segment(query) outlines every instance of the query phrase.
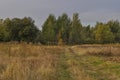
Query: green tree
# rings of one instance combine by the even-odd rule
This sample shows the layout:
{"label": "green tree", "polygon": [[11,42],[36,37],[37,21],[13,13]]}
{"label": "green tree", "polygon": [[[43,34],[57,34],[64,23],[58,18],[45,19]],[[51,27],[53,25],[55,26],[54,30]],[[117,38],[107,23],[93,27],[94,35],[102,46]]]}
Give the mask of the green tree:
{"label": "green tree", "polygon": [[120,24],[118,20],[115,21],[111,20],[107,22],[107,25],[110,27],[111,31],[115,37],[115,42],[119,42],[120,44]]}
{"label": "green tree", "polygon": [[39,30],[38,29],[34,24],[34,20],[31,19],[33,18],[27,17],[22,18],[24,19],[15,18],[11,19],[7,18],[8,19],[4,20],[4,25],[5,25],[7,30],[9,34],[10,41],[20,41],[18,42],[23,41],[30,42],[34,42],[35,39],[37,35],[37,33]]}
{"label": "green tree", "polygon": [[47,44],[49,42],[55,42],[56,40],[55,32],[56,20],[55,16],[52,14],[51,13],[45,22],[42,27],[42,33],[44,40],[45,44]]}
{"label": "green tree", "polygon": [[23,27],[19,32],[20,40],[22,41],[31,42],[35,42],[36,39],[39,31],[39,29],[35,26],[34,22],[35,21],[31,19],[33,18],[28,17],[24,17],[22,20],[22,24],[20,24],[24,26]]}
{"label": "green tree", "polygon": [[61,33],[61,38],[59,38],[58,39],[59,42],[59,39],[62,39],[64,43],[65,41],[68,45],[69,40],[69,36],[70,26],[70,21],[71,23],[70,19],[66,13],[62,14],[64,15],[58,17],[55,30],[56,32],[56,36],[60,35]]}
{"label": "green tree", "polygon": [[86,44],[94,43],[94,41],[93,30],[94,28],[89,25],[84,27],[83,26],[82,35],[83,39],[83,43],[88,43]]}
{"label": "green tree", "polygon": [[108,25],[104,24],[102,24],[100,23],[99,25],[99,22],[96,26],[96,28],[94,32],[95,34],[95,39],[97,43],[109,43],[113,42],[114,38],[114,36],[110,29]]}
{"label": "green tree", "polygon": [[7,19],[5,20],[5,24],[7,28],[7,29],[9,32],[9,34],[11,41],[20,41],[19,31],[21,30],[23,26],[21,24],[21,20],[18,18],[12,18],[14,19],[9,20],[11,19]]}
{"label": "green tree", "polygon": [[71,45],[72,44],[81,44],[82,42],[82,25],[80,21],[79,16],[76,12],[74,15],[73,13],[73,19],[71,23],[70,37],[69,40]]}
{"label": "green tree", "polygon": [[36,36],[35,42],[38,43],[45,44],[42,33],[39,29],[39,32],[37,34],[37,38]]}
{"label": "green tree", "polygon": [[5,35],[5,28],[3,24],[3,20],[0,20],[0,41],[4,41]]}

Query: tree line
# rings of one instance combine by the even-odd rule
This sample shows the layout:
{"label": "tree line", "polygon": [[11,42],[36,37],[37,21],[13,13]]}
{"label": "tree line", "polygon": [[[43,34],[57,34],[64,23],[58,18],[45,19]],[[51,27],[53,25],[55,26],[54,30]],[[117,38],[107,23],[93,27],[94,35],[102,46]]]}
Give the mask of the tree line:
{"label": "tree line", "polygon": [[42,27],[41,31],[35,24],[35,22],[32,18],[28,17],[25,17],[21,19],[19,18],[14,18],[12,19],[8,18],[4,20],[2,19],[0,19],[0,42],[7,42],[14,41],[21,42],[25,42],[30,43],[28,42],[37,43],[46,44],[51,43],[55,43],[56,45],[67,44],[67,45],[72,44],[70,45],[79,44],[94,44],[98,43],[101,44],[116,43],[120,43],[120,22],[117,20],[111,20],[105,23],[100,22],[96,22],[96,25],[94,26],[86,25],[88,26],[83,26],[79,18],[79,14],[78,13],[74,13],[72,19],[65,13],[63,14],[57,18],[53,15],[55,14],[50,14],[42,26]]}

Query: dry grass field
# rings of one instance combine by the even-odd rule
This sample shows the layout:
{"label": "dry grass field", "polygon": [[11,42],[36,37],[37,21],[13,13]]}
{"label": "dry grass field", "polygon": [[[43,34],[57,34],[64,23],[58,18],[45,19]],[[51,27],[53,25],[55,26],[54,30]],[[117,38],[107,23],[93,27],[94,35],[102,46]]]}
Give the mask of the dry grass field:
{"label": "dry grass field", "polygon": [[4,43],[0,43],[0,80],[120,80],[120,45],[86,45],[66,46],[44,46],[40,45],[24,44],[23,43],[19,44]]}

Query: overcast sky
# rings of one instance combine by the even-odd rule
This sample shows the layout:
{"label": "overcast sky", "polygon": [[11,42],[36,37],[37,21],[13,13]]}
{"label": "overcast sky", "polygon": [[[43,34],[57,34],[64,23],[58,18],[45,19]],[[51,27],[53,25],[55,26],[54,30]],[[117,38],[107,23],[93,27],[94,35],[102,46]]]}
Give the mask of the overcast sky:
{"label": "overcast sky", "polygon": [[62,13],[67,13],[71,18],[72,16],[72,14],[77,12],[78,13],[79,13],[80,18],[83,25],[90,24],[92,25],[96,23],[96,21],[100,21],[105,22],[112,19],[115,20],[117,19],[120,20],[120,0],[0,0],[0,18],[4,18],[4,19],[8,17],[10,18],[19,17],[17,18],[22,18],[26,16],[28,17],[28,16],[32,17],[35,21],[35,24],[39,27],[41,26],[50,13],[55,14],[56,17],[62,15]]}

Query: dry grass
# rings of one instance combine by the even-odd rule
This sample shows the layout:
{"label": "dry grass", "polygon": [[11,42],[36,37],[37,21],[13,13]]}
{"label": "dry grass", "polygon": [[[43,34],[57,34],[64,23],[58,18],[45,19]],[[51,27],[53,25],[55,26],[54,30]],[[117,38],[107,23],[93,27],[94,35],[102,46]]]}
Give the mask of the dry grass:
{"label": "dry grass", "polygon": [[79,61],[75,60],[77,59],[70,58],[74,56],[70,56],[70,54],[67,54],[67,57],[69,55],[69,57],[67,61],[68,66],[69,64],[69,69],[73,76],[74,80],[95,80],[93,79],[88,75],[83,71],[85,70],[81,68],[79,64]]}
{"label": "dry grass", "polygon": [[113,46],[107,45],[93,45],[71,46],[73,47],[67,46],[45,46],[39,45],[25,44],[21,43],[21,44],[0,43],[0,80],[119,80],[120,78],[120,72],[117,71],[120,70],[120,63],[119,65],[120,57],[120,49],[119,45],[111,45]]}
{"label": "dry grass", "polygon": [[120,80],[120,61],[119,63],[120,59],[120,47],[116,46],[115,45],[111,47],[108,45],[94,45],[96,46],[92,45],[83,46],[85,45],[81,46],[75,46],[68,48],[67,53],[70,53],[66,55],[70,57],[68,61],[69,66],[70,70],[73,74],[75,78],[74,80]]}
{"label": "dry grass", "polygon": [[0,44],[0,80],[54,80],[56,70],[55,72],[55,70],[57,65],[56,65],[57,63],[58,57],[57,53],[58,54],[63,52],[63,49],[60,47],[54,46],[50,47],[52,46],[39,46],[35,45],[19,44],[11,44],[3,43],[5,44]]}
{"label": "dry grass", "polygon": [[74,52],[80,55],[82,54],[86,55],[84,54],[90,55],[103,56],[120,56],[120,46],[118,45],[84,45],[80,46],[73,46],[72,49],[74,49]]}

